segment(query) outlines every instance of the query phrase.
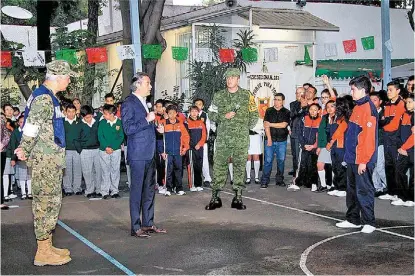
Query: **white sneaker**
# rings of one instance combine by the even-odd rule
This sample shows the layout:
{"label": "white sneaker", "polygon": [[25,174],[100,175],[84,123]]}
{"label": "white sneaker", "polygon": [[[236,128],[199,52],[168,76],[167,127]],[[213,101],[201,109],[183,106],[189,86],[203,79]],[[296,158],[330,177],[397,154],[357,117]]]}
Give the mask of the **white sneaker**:
{"label": "white sneaker", "polygon": [[165,194],[167,190],[167,189],[162,186],[160,186],[158,192],[160,194]]}
{"label": "white sneaker", "polygon": [[332,190],[334,191],[330,191],[326,194],[333,196],[335,195],[340,191],[336,190]]}
{"label": "white sneaker", "polygon": [[360,225],[356,225],[347,221],[346,219],[345,221],[344,221],[337,223],[336,222],[336,227],[343,228],[359,228],[362,226]]}
{"label": "white sneaker", "polygon": [[10,194],[9,197],[11,199],[17,198],[17,195],[13,194]]}
{"label": "white sneaker", "polygon": [[171,192],[169,191],[165,191],[164,195],[167,196],[171,196]]}
{"label": "white sneaker", "polygon": [[415,205],[415,203],[412,201],[405,201],[404,204],[404,206],[409,207],[414,207]]}
{"label": "white sneaker", "polygon": [[391,200],[395,197],[388,194],[385,194],[378,197],[378,198],[382,200]]}
{"label": "white sneaker", "polygon": [[287,187],[287,191],[299,191],[300,189],[300,187],[296,186],[298,185],[292,184]]}
{"label": "white sneaker", "polygon": [[196,187],[197,191],[199,191],[199,192],[204,190],[203,187]]}
{"label": "white sneaker", "polygon": [[198,190],[198,188],[197,187],[194,187],[190,188],[190,191],[193,192],[197,192]]}
{"label": "white sneaker", "polygon": [[361,231],[363,233],[369,234],[375,231],[376,229],[376,227],[369,225],[364,225]]}
{"label": "white sneaker", "polygon": [[317,185],[316,184],[312,184],[311,192],[313,192],[317,191]]}
{"label": "white sneaker", "polygon": [[391,201],[394,201],[401,200],[397,197],[399,196],[394,195],[396,196],[392,196]]}
{"label": "white sneaker", "polygon": [[187,194],[183,191],[180,191],[176,194],[180,196],[186,195]]}
{"label": "white sneaker", "polygon": [[404,206],[405,204],[405,202],[401,199],[398,198],[397,200],[392,200],[391,203],[392,205],[397,206]]}
{"label": "white sneaker", "polygon": [[334,194],[334,196],[341,197],[346,197],[346,191],[338,191],[338,192]]}

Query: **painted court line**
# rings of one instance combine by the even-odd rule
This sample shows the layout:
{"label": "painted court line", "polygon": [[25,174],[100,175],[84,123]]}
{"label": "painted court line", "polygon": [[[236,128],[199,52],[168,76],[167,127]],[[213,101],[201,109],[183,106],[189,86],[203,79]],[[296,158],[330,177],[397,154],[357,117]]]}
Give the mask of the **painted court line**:
{"label": "painted court line", "polygon": [[85,244],[93,250],[102,256],[118,268],[124,272],[128,275],[136,275],[135,273],[130,270],[107,253],[88,240],[73,229],[60,220],[58,220],[58,224]]}
{"label": "painted court line", "polygon": [[[248,199],[262,203],[282,208],[299,212],[311,215],[328,219],[336,221],[343,221],[343,220],[328,216],[323,215],[316,213],[300,209],[279,204],[259,199],[253,198],[254,197],[241,196],[244,198]],[[392,232],[385,230],[380,229],[376,229],[376,231],[396,236],[413,240],[415,240],[415,238],[413,237],[408,236]],[[225,191],[220,192],[224,193],[231,195],[235,195],[233,193]]]}
{"label": "painted court line", "polygon": [[[304,273],[308,276],[310,276],[315,275],[307,268],[306,264],[308,256],[311,252],[311,251],[322,244],[335,239],[342,237],[361,233],[360,231],[356,231],[354,232],[353,232],[337,235],[323,240],[312,245],[305,250],[302,254],[300,260],[300,267]],[[414,227],[415,226],[396,226],[394,227],[388,227],[377,229],[378,231],[382,232],[387,231],[385,232],[393,233],[386,230],[387,229],[407,228]]]}

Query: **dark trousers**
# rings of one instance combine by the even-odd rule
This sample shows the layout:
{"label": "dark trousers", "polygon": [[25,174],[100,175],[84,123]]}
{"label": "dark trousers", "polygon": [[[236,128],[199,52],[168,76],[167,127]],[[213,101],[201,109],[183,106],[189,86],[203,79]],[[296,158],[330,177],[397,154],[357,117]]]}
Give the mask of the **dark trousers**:
{"label": "dark trousers", "polygon": [[[154,159],[139,161],[134,160],[129,162],[131,170],[131,178],[132,182],[130,186],[130,206],[131,228],[132,233],[134,233],[142,227],[148,227],[153,226],[154,215],[155,179],[155,172]],[[142,220],[140,220],[140,214],[142,214]]]}
{"label": "dark trousers", "polygon": [[332,172],[333,174],[333,168],[332,164],[330,164],[326,163],[324,167],[324,169],[326,174],[325,179],[326,177],[326,183],[328,186],[332,186],[333,182],[333,177]]}
{"label": "dark trousers", "polygon": [[347,185],[346,173],[347,169],[342,164],[344,157],[344,149],[334,148],[330,151],[332,163],[332,168],[334,175],[333,184],[336,190],[342,191],[346,191],[346,183]]}
{"label": "dark trousers", "polygon": [[203,147],[202,147],[198,150],[194,149],[188,150],[189,158],[191,157],[193,165],[193,170],[191,173],[193,176],[194,186],[197,187],[201,187],[203,182],[202,179],[203,171],[202,173],[203,163]]}
{"label": "dark trousers", "polygon": [[163,140],[156,140],[156,145],[157,149],[156,160],[157,180],[157,183],[160,185],[166,185],[165,180],[165,160],[161,157],[161,153],[163,153]]}
{"label": "dark trousers", "polygon": [[346,217],[347,221],[357,225],[367,225],[375,226],[374,203],[374,196],[375,190],[372,178],[372,175],[374,170],[374,166],[367,165],[366,170],[363,174],[359,175],[358,172],[358,165],[349,163],[347,165],[347,189],[346,202],[347,208]]}
{"label": "dark trousers", "polygon": [[318,157],[315,151],[316,150],[311,151],[307,151],[304,149],[301,150],[300,162],[300,166],[298,175],[295,181],[297,186],[304,186],[308,188],[310,188],[312,184],[318,184],[317,161]]}
{"label": "dark trousers", "polygon": [[395,180],[396,174],[395,170],[396,168],[396,163],[398,152],[397,153],[398,147],[394,145],[386,145],[385,143],[384,147],[385,161],[385,168],[387,187],[388,194],[393,195],[397,195],[397,185]]}
{"label": "dark trousers", "polygon": [[4,202],[4,197],[3,180],[3,175],[5,168],[6,156],[6,152],[1,152],[1,187],[0,185],[1,193],[1,204],[5,203]]}
{"label": "dark trousers", "polygon": [[[408,151],[408,156],[398,154],[396,165],[396,173],[397,193],[398,197],[404,201],[414,201],[414,151]],[[409,181],[406,173],[407,173],[408,169],[410,174]]]}
{"label": "dark trousers", "polygon": [[298,167],[298,163],[300,150],[299,143],[299,139],[297,138],[290,137],[291,149],[293,164],[294,178],[296,175],[294,174],[296,174]]}
{"label": "dark trousers", "polygon": [[173,179],[176,188],[176,192],[183,191],[182,178],[182,171],[183,165],[182,156],[178,155],[168,155],[167,158],[167,183],[166,183],[168,192],[172,192],[173,190]]}

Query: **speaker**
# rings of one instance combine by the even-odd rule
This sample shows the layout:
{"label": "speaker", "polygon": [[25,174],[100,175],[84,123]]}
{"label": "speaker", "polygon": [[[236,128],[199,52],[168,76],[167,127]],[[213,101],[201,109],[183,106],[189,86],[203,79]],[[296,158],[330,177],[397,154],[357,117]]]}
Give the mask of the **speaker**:
{"label": "speaker", "polygon": [[237,0],[226,0],[225,3],[228,8],[233,8],[237,6]]}

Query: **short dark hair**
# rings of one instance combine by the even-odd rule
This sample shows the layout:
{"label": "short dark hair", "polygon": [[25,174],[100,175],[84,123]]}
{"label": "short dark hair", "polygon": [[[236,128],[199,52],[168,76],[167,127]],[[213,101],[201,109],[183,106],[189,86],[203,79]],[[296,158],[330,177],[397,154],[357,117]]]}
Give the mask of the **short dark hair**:
{"label": "short dark hair", "polygon": [[317,89],[313,86],[311,85],[308,89],[307,87],[307,91],[309,89],[313,89],[314,90],[314,94],[317,94]]}
{"label": "short dark hair", "polygon": [[414,75],[413,75],[409,77],[408,80],[409,81],[413,81],[414,79]]}
{"label": "short dark hair", "polygon": [[104,97],[104,99],[111,98],[113,98],[115,101],[115,97],[113,93],[107,93]]}
{"label": "short dark hair", "polygon": [[170,110],[174,110],[174,111],[178,112],[178,107],[174,104],[170,104],[172,105],[169,105],[166,109],[167,114]]}
{"label": "short dark hair", "polygon": [[160,104],[158,103],[162,104],[163,107],[165,103],[166,102],[162,99],[158,99],[155,103],[155,105]]}
{"label": "short dark hair", "polygon": [[65,111],[69,109],[75,109],[76,111],[76,108],[73,103],[68,103],[65,107]]}
{"label": "short dark hair", "polygon": [[205,101],[201,98],[197,98],[193,100],[193,104],[194,104],[198,101],[201,101],[203,105],[205,105]]}
{"label": "short dark hair", "polygon": [[276,93],[274,97],[274,98],[277,97],[281,97],[284,102],[285,98],[285,95],[282,93]]}
{"label": "short dark hair", "polygon": [[408,97],[405,99],[410,99],[414,100],[414,94],[410,93],[409,93]]}
{"label": "short dark hair", "polygon": [[13,109],[14,109],[12,105],[9,103],[5,103],[4,105],[3,103],[2,109],[5,110],[5,107],[9,106],[10,107]]}
{"label": "short dark hair", "polygon": [[115,115],[117,112],[117,107],[114,105],[108,104],[104,104],[103,109],[103,111],[106,111]]}
{"label": "short dark hair", "polygon": [[378,97],[379,100],[383,100],[380,94],[381,93],[374,91],[376,92],[370,92],[369,95],[371,98],[373,96]]}
{"label": "short dark hair", "polygon": [[19,121],[20,119],[24,119],[24,115],[20,115],[17,120]]}
{"label": "short dark hair", "polygon": [[401,89],[401,85],[399,80],[394,80],[390,82],[386,85],[389,86],[393,86],[397,89]]}
{"label": "short dark hair", "polygon": [[312,103],[312,105],[311,103],[309,107],[310,109],[313,105],[317,107],[319,111],[321,108],[321,106],[320,105],[316,103]]}
{"label": "short dark hair", "polygon": [[313,87],[313,85],[309,83],[305,83],[304,82],[303,87],[306,86]]}
{"label": "short dark hair", "polygon": [[350,87],[351,86],[353,85],[359,89],[363,89],[365,90],[365,94],[369,94],[371,90],[372,85],[370,79],[367,77],[363,75],[362,76],[356,77],[352,79],[349,83]]}
{"label": "short dark hair", "polygon": [[195,105],[192,105],[189,109],[189,111],[196,110],[199,112],[199,108]]}
{"label": "short dark hair", "polygon": [[14,112],[18,111],[19,113],[20,111],[21,110],[17,107],[13,107]]}
{"label": "short dark hair", "polygon": [[84,117],[88,115],[94,115],[94,110],[91,106],[87,105],[85,105],[81,107],[80,112],[81,116]]}

